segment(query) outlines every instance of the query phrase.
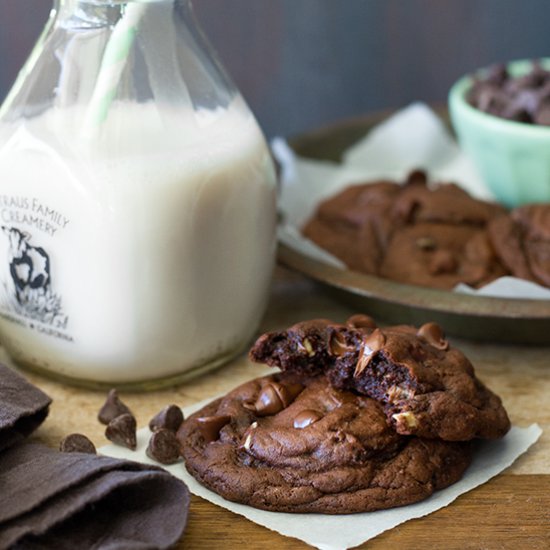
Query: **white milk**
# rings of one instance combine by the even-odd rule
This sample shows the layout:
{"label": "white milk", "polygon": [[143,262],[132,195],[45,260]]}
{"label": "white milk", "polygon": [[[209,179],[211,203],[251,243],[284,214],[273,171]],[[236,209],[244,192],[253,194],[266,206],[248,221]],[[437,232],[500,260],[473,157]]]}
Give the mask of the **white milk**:
{"label": "white milk", "polygon": [[114,104],[97,141],[85,143],[77,137],[84,113],[78,110],[50,110],[20,127],[0,126],[0,294],[0,336],[3,344],[16,359],[73,378],[105,382],[127,382],[168,377],[217,361],[241,349],[253,335],[265,305],[275,251],[275,187],[273,169],[265,142],[252,115],[237,101],[229,109],[195,114],[160,110],[157,105]]}

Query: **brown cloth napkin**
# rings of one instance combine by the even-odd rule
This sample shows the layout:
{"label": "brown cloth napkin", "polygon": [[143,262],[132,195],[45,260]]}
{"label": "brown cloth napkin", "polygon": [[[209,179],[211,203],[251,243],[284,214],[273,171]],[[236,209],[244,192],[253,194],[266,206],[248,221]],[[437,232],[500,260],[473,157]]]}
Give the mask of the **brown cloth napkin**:
{"label": "brown cloth napkin", "polygon": [[84,453],[61,453],[40,444],[28,442],[14,443],[27,435],[43,421],[47,414],[50,399],[20,376],[6,367],[0,366],[0,549],[29,550],[47,549],[66,550],[159,550],[171,547],[180,539],[186,526],[190,497],[188,489],[185,484],[164,470],[158,467]]}
{"label": "brown cloth napkin", "polygon": [[0,363],[0,451],[22,440],[36,429],[46,418],[51,400],[48,396],[11,369]]}

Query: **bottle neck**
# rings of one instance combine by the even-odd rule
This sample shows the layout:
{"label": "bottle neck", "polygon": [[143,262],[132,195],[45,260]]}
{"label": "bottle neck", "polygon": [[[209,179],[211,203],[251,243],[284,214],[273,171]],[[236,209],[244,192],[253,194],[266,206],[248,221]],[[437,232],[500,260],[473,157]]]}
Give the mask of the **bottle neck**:
{"label": "bottle neck", "polygon": [[109,21],[116,21],[119,17],[123,15],[125,10],[132,5],[172,5],[180,11],[192,10],[191,0],[53,0],[54,3],[52,13],[52,17],[58,19],[65,19],[76,16],[85,20],[90,16],[94,21],[98,16]]}
{"label": "bottle neck", "polygon": [[157,3],[174,4],[189,4],[191,0],[54,0],[54,9],[63,8],[72,8],[85,6],[108,7],[123,6],[129,4],[153,4]]}

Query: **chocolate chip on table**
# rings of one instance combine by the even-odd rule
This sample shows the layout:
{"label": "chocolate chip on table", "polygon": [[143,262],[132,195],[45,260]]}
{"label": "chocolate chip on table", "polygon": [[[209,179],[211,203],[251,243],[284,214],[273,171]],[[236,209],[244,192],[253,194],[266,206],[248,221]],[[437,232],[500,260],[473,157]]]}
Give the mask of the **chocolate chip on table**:
{"label": "chocolate chip on table", "polygon": [[91,454],[96,454],[97,452],[95,447],[93,443],[84,435],[75,433],[69,435],[62,439],[59,446],[59,450],[62,452],[69,453],[75,452]]}
{"label": "chocolate chip on table", "polygon": [[180,443],[173,431],[164,428],[160,428],[152,434],[146,452],[148,457],[162,464],[172,464],[178,461],[181,456],[181,452]]}
{"label": "chocolate chip on table", "polygon": [[151,431],[156,431],[160,429],[164,429],[176,432],[184,421],[184,417],[182,411],[178,406],[172,404],[165,407],[154,417],[153,417],[149,423],[149,427]]}
{"label": "chocolate chip on table", "polygon": [[122,402],[118,396],[116,389],[111,389],[109,392],[105,402],[98,414],[98,420],[107,426],[111,421],[119,416],[126,414],[129,414],[133,416],[129,408]]}
{"label": "chocolate chip on table", "polygon": [[127,413],[118,416],[109,422],[105,432],[105,436],[114,443],[128,448],[132,450],[135,450],[137,446],[136,432],[137,426],[136,420],[133,415]]}

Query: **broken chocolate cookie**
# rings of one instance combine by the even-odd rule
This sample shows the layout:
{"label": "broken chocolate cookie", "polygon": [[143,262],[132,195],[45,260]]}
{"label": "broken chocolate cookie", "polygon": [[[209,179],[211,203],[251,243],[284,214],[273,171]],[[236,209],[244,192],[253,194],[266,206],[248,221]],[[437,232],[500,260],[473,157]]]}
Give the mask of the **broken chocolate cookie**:
{"label": "broken chocolate cookie", "polygon": [[269,333],[260,337],[250,351],[250,357],[254,361],[278,367],[296,377],[307,379],[324,373],[335,388],[350,391],[373,398],[383,406],[389,422],[399,434],[443,439],[449,441],[465,441],[474,438],[500,438],[509,430],[510,422],[499,398],[483,385],[475,375],[473,365],[460,351],[449,345],[438,325],[430,323],[418,329],[407,326],[376,328],[365,326],[358,328],[353,323],[338,324],[325,320],[314,320],[296,324],[287,330]]}

